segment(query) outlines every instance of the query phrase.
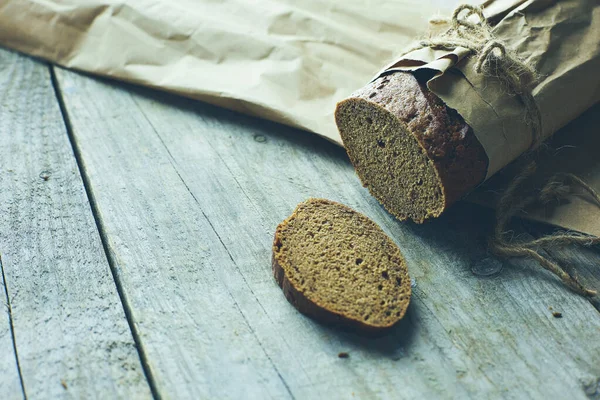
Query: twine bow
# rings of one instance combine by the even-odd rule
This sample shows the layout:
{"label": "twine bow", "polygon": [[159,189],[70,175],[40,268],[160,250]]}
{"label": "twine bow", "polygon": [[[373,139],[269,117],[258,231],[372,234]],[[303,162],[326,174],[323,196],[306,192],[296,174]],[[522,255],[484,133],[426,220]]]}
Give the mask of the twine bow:
{"label": "twine bow", "polygon": [[[531,149],[537,148],[541,141],[542,124],[541,115],[531,92],[533,86],[537,80],[537,72],[494,35],[480,7],[465,4],[457,7],[454,11],[451,19],[434,19],[429,22],[436,25],[447,24],[451,25],[445,32],[421,42],[405,54],[427,47],[438,50],[454,50],[459,47],[466,49],[476,57],[474,68],[476,73],[497,78],[505,85],[509,94],[519,96],[526,110],[526,123],[531,126],[532,134]],[[506,257],[531,257],[543,267],[562,279],[565,284],[577,293],[587,296],[594,296],[596,292],[584,287],[575,275],[570,274],[555,262],[540,253],[540,251],[573,244],[587,246],[600,244],[600,238],[569,232],[563,232],[527,241],[513,241],[505,229],[512,217],[520,210],[535,203],[545,204],[554,199],[562,199],[574,192],[574,188],[578,186],[589,194],[600,207],[600,194],[575,175],[564,173],[555,174],[536,195],[523,197],[520,192],[536,171],[536,163],[531,163],[513,179],[500,200],[497,208],[494,235],[490,241],[490,249],[496,255]]]}
{"label": "twine bow", "polygon": [[[438,35],[422,41],[408,52],[427,47],[438,50],[453,50],[459,47],[469,50],[476,58],[474,68],[475,72],[494,77],[503,82],[510,95],[518,95],[523,103],[526,113],[526,123],[532,127],[532,149],[539,145],[541,137],[541,115],[532,95],[531,90],[537,79],[537,71],[493,35],[491,28],[486,21],[481,8],[470,5],[464,4],[457,7],[454,11],[451,19],[437,19],[429,21],[434,24],[450,24],[450,28]],[[472,16],[476,16],[475,21],[469,20]]]}

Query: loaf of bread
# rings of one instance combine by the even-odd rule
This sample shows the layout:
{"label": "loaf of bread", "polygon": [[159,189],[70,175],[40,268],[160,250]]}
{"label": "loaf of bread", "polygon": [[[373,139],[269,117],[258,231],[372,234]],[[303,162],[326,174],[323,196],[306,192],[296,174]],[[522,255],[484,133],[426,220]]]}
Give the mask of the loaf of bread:
{"label": "loaf of bread", "polygon": [[376,332],[392,326],[404,316],[410,300],[411,286],[405,261],[397,245],[369,218],[341,204],[323,199],[310,199],[298,205],[293,214],[278,226],[274,237],[272,265],[274,276],[289,302],[303,313],[319,320],[343,325],[365,331]]}
{"label": "loaf of bread", "polygon": [[472,129],[456,111],[448,107],[410,72],[395,72],[380,77],[359,90],[336,106],[335,119],[346,150],[363,184],[384,206],[387,210],[401,220],[410,219],[420,223],[432,217],[437,217],[453,203],[462,197],[483,181],[486,175],[488,160],[483,148],[475,136]]}

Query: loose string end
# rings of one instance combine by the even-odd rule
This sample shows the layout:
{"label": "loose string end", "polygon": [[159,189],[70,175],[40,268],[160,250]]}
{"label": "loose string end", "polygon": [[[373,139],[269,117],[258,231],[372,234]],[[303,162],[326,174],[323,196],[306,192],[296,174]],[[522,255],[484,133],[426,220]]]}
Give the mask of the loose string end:
{"label": "loose string end", "polygon": [[513,242],[512,238],[507,238],[506,226],[512,217],[521,209],[536,202],[544,203],[550,200],[562,199],[574,192],[574,186],[578,186],[590,193],[600,207],[600,195],[592,188],[575,175],[562,173],[551,176],[537,196],[531,196],[519,199],[519,190],[534,174],[536,170],[536,162],[531,162],[513,180],[498,203],[494,235],[490,241],[490,250],[499,257],[528,257],[537,261],[541,266],[561,279],[565,285],[578,294],[588,297],[597,296],[597,291],[586,288],[576,276],[567,273],[560,265],[539,253],[538,249],[548,250],[554,248],[567,245],[577,245],[588,246],[600,244],[600,238],[577,233],[563,232],[527,241]]}

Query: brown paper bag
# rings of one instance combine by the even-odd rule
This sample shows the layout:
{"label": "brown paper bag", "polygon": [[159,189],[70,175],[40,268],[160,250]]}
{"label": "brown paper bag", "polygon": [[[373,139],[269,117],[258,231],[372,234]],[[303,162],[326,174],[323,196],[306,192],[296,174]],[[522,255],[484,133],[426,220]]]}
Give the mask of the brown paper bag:
{"label": "brown paper bag", "polygon": [[[458,2],[404,0],[383,2],[370,0],[308,0],[301,2],[290,0],[235,0],[224,2],[181,0],[3,0],[0,4],[0,45],[43,58],[63,66],[160,89],[269,119],[316,133],[341,144],[333,119],[334,104],[367,81],[415,38],[426,32],[428,18],[436,14],[447,15]],[[587,233],[598,234],[600,229],[591,213],[596,211],[591,204],[574,201],[553,216],[535,215],[538,219]],[[486,15],[497,21],[522,4],[524,0],[488,0],[486,4]],[[584,177],[600,190],[600,165],[592,160],[585,164]],[[576,122],[575,128],[565,127],[565,143],[576,143],[570,129],[580,132],[583,143],[591,138],[589,126]],[[491,181],[473,197],[487,204],[493,203]],[[593,89],[598,93],[597,74],[588,74],[582,79]],[[586,49],[597,49],[600,36],[587,35]],[[593,100],[561,119],[560,126],[591,105]],[[576,167],[568,156],[559,169],[568,171]],[[586,115],[590,124],[598,124],[597,110]],[[594,7],[593,16],[597,20],[600,8]],[[588,148],[572,149],[568,154]],[[575,51],[572,62],[579,60]],[[539,0],[535,4],[549,3]]]}

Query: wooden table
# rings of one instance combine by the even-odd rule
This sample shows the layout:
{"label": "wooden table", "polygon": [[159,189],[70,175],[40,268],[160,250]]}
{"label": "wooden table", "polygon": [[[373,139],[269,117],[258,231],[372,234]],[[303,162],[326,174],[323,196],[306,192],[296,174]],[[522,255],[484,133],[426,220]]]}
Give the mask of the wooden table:
{"label": "wooden table", "polygon": [[[397,222],[361,186],[343,150],[313,135],[173,96],[80,75],[0,49],[0,241],[3,311],[0,315],[0,398],[7,399],[31,398],[314,399],[493,398],[600,399],[600,303],[576,295],[530,260],[499,261],[485,252],[493,217],[490,211],[461,203],[440,219],[424,225]],[[291,213],[297,203],[311,196],[338,200],[370,216],[402,247],[416,284],[407,317],[384,338],[368,338],[317,323],[301,315],[287,302],[272,277],[270,264],[272,235],[277,224]],[[575,264],[587,285],[600,289],[600,257],[596,251],[580,249],[554,254]],[[528,232],[547,228],[526,222]],[[350,358],[338,358],[339,352],[347,352]]]}

